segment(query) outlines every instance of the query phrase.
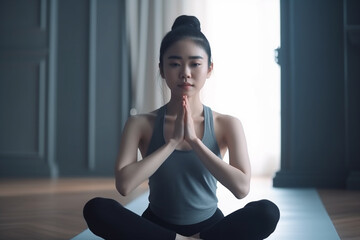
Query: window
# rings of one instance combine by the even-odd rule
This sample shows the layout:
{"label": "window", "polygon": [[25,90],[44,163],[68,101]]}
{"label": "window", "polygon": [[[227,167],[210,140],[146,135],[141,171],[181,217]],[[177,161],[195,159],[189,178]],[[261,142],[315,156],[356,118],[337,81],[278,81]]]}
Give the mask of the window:
{"label": "window", "polygon": [[232,115],[237,117],[242,121],[246,134],[253,175],[258,176],[271,176],[279,169],[280,161],[280,69],[274,59],[274,51],[280,44],[280,5],[279,0],[227,0],[221,1],[209,0],[207,5],[206,22],[202,24],[204,33],[208,36],[213,52],[214,71],[212,76],[206,84],[202,96],[205,104],[211,106],[213,110]]}

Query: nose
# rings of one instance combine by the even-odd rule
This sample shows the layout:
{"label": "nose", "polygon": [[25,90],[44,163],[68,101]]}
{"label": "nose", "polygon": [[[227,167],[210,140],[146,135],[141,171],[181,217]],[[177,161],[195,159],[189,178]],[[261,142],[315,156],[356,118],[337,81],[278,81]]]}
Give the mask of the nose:
{"label": "nose", "polygon": [[186,82],[191,76],[191,72],[189,67],[185,65],[182,69],[181,74],[180,72],[181,76],[180,77]]}

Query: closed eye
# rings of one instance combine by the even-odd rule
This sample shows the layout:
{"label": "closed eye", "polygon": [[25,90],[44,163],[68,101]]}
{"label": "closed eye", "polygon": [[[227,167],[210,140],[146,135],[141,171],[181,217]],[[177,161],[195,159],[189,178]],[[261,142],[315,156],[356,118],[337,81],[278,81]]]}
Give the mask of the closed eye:
{"label": "closed eye", "polygon": [[177,67],[181,65],[178,63],[172,62],[174,63],[170,63],[168,64],[172,67]]}
{"label": "closed eye", "polygon": [[192,63],[191,66],[193,67],[197,67],[201,65],[201,63]]}

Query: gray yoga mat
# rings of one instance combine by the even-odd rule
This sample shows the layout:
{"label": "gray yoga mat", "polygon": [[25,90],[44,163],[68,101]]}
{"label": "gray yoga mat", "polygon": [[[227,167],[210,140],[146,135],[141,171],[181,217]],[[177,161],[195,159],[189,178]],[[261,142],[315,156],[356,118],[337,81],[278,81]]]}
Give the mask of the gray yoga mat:
{"label": "gray yoga mat", "polygon": [[[340,239],[319,197],[315,189],[276,189],[272,188],[262,191],[258,191],[254,194],[251,194],[243,200],[236,200],[235,198],[219,197],[219,206],[223,211],[225,215],[234,210],[245,205],[248,201],[252,201],[264,198],[268,199],[276,203],[280,209],[281,217],[276,230],[268,239],[275,240],[333,240],[340,240]],[[145,193],[127,205],[125,206],[129,209],[140,215],[146,208],[148,204],[148,193]],[[73,240],[101,240],[102,238],[97,237],[88,229],[71,239]]]}

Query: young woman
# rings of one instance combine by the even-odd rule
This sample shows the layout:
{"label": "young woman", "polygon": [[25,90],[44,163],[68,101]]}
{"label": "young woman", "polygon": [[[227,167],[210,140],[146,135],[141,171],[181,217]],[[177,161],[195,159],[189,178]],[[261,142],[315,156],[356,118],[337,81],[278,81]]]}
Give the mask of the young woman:
{"label": "young woman", "polygon": [[[253,202],[225,217],[217,207],[216,182],[218,181],[226,187],[239,199],[244,198],[249,192],[251,170],[249,160],[245,136],[241,122],[236,118],[215,112],[201,103],[200,92],[213,69],[209,42],[200,30],[200,23],[195,16],[181,16],[176,19],[170,32],[163,38],[160,49],[159,70],[171,93],[170,102],[153,112],[130,117],[124,128],[115,170],[116,187],[120,194],[125,196],[130,193],[143,182],[149,179],[149,206],[141,217],[123,207],[115,200],[100,198],[91,199],[84,207],[84,216],[91,231],[97,235],[107,239],[134,239],[139,240],[154,239],[158,240],[189,239],[264,239],[274,231],[279,219],[279,210],[275,204],[267,200]],[[221,160],[227,150],[229,153],[229,164]],[[137,152],[138,148],[144,158],[137,162]]]}

